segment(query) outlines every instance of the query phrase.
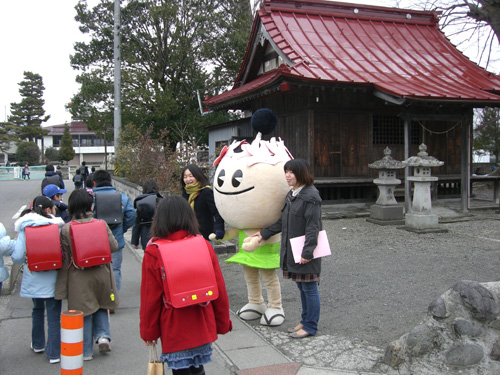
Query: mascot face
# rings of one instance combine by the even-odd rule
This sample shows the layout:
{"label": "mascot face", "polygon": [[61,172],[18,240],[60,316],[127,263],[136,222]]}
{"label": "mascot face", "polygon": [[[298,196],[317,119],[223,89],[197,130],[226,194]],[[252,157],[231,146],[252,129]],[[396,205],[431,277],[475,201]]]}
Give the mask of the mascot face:
{"label": "mascot face", "polygon": [[[285,180],[284,163],[292,157],[281,142],[277,142],[273,139],[269,142],[260,141],[260,137],[250,145],[245,142],[235,142],[229,148],[225,148],[215,163],[219,163],[214,176],[214,198],[219,213],[230,226],[241,229],[262,228],[269,226],[279,219],[286,195],[290,188]],[[280,151],[276,152],[278,147]]]}

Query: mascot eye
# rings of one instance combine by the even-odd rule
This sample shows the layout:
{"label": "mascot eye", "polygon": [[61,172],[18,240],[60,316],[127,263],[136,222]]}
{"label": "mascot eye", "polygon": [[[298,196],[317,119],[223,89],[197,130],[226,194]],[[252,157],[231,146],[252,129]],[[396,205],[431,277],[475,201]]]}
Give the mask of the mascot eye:
{"label": "mascot eye", "polygon": [[217,184],[218,182],[219,187],[222,187],[223,183],[224,185],[225,175],[225,171],[226,170],[222,169],[219,174],[217,180]]}
{"label": "mascot eye", "polygon": [[233,175],[232,180],[232,184],[235,188],[239,186],[241,182],[243,177],[243,173],[241,170],[237,170]]}

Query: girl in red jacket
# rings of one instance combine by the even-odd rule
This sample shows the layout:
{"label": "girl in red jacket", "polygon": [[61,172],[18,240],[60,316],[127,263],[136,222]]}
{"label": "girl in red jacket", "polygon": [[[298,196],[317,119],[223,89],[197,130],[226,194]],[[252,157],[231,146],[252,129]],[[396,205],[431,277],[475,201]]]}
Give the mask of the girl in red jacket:
{"label": "girl in red jacket", "polygon": [[147,346],[155,344],[161,337],[162,353],[160,360],[167,363],[174,375],[183,374],[187,375],[192,374],[200,375],[205,374],[203,365],[211,361],[212,347],[211,343],[216,340],[218,334],[224,334],[232,330],[232,324],[229,315],[229,303],[224,281],[217,258],[210,243],[206,241],[215,273],[219,295],[217,299],[205,304],[197,304],[180,308],[173,307],[168,301],[168,295],[165,296],[163,285],[164,277],[161,268],[168,267],[168,263],[164,265],[158,247],[153,242],[157,239],[165,239],[169,241],[176,241],[199,234],[198,225],[194,212],[185,199],[179,196],[171,196],[159,202],[152,224],[151,232],[153,237],[146,248],[143,260],[142,271],[140,317],[140,333],[142,338]]}

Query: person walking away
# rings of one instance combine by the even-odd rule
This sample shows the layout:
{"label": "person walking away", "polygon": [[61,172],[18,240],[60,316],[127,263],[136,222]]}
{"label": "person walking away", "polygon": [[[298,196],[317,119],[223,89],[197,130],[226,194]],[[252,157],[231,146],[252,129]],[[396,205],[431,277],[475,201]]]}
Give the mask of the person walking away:
{"label": "person walking away", "polygon": [[163,197],[158,193],[159,188],[155,180],[147,180],[143,186],[143,193],[135,198],[133,204],[136,211],[136,217],[134,225],[132,229],[132,233],[131,244],[137,249],[140,241],[143,250],[146,250],[147,244],[151,237],[150,231],[153,218],[158,203]]}
{"label": "person walking away", "polygon": [[83,183],[85,184],[87,178],[89,174],[89,171],[85,161],[82,161],[82,163],[79,169],[81,174]]}
{"label": "person walking away", "polygon": [[79,169],[77,169],[74,176],[73,175],[73,180],[75,188],[76,189],[81,189],[83,185],[84,181],[84,180]]}
{"label": "person walking away", "polygon": [[[115,309],[118,305],[118,294],[114,277],[110,263],[87,268],[78,268],[73,261],[73,250],[70,228],[73,223],[87,223],[93,220],[93,214],[92,210],[93,200],[92,193],[84,189],[72,191],[68,201],[68,208],[72,221],[63,227],[61,233],[61,245],[64,256],[63,265],[57,277],[55,292],[55,298],[59,300],[68,299],[68,309],[82,311],[84,315],[84,322],[83,359],[87,361],[93,359],[93,349],[94,343],[98,344],[99,352],[104,353],[111,351],[111,337],[108,312],[109,309]],[[106,225],[110,247],[112,254],[118,250],[117,242],[108,226]]]}
{"label": "person walking away", "polygon": [[3,256],[11,256],[14,250],[16,242],[15,240],[11,240],[10,236],[6,235],[6,230],[3,224],[0,222],[0,296],[1,294],[3,281],[7,280],[9,276],[9,273],[7,269],[4,264]]}
{"label": "person walking away", "polygon": [[[283,278],[295,281],[300,292],[302,307],[301,321],[295,326],[288,329],[291,338],[302,338],[316,334],[320,313],[320,300],[318,288],[321,269],[321,258],[313,259],[313,252],[317,245],[319,231],[322,229],[321,214],[321,199],[318,191],[313,184],[314,178],[310,167],[304,159],[293,159],[284,164],[286,181],[292,188],[286,197],[281,217],[277,222],[253,235],[259,237],[259,242],[281,232],[280,265],[283,271]],[[305,242],[301,257],[300,263],[295,263],[289,239],[297,237],[305,235]]]}
{"label": "person walking away", "polygon": [[[133,226],[136,218],[136,214],[132,203],[130,199],[127,195],[121,193],[121,203],[122,223],[111,227],[111,230],[118,243],[118,251],[112,253],[112,265],[118,291],[120,292],[122,275],[121,274],[121,266],[123,258],[123,249],[125,245],[124,233]],[[112,185],[111,175],[106,170],[99,170],[95,172],[93,180],[95,185],[93,190],[94,194],[98,194],[102,193],[111,194],[116,192],[116,190]],[[94,206],[94,211],[97,209]]]}
{"label": "person walking away", "polygon": [[62,180],[63,178],[62,171],[60,166],[59,164],[56,168],[56,174],[58,174]]}
{"label": "person walking away", "polygon": [[155,345],[161,337],[162,354],[159,361],[166,362],[174,375],[183,374],[205,374],[204,365],[211,360],[212,348],[211,343],[216,340],[218,334],[224,334],[232,330],[232,323],[229,316],[229,304],[223,276],[215,253],[210,243],[200,237],[205,243],[214,270],[218,293],[218,298],[203,304],[198,304],[177,308],[167,302],[164,292],[164,272],[162,268],[167,268],[169,264],[164,264],[158,245],[154,244],[155,240],[168,240],[163,246],[168,247],[171,242],[181,241],[199,234],[198,225],[195,215],[186,200],[179,196],[171,196],[162,200],[159,204],[152,225],[152,239],[145,251],[142,266],[141,297],[140,310],[140,335],[147,346]]}
{"label": "person walking away", "polygon": [[[60,363],[60,327],[61,301],[54,298],[55,287],[58,270],[38,271],[31,271],[24,265],[20,293],[21,297],[31,298],[33,302],[32,319],[31,349],[37,354],[45,351],[50,363]],[[56,223],[60,228],[65,224],[62,219],[54,216],[56,207],[50,198],[43,196],[37,196],[32,203],[32,209],[23,210],[20,217],[15,223],[15,230],[19,233],[14,250],[11,257],[15,264],[26,264],[26,239],[25,228],[30,227],[37,227]],[[47,341],[45,337],[45,312],[47,317]]]}
{"label": "person walking away", "polygon": [[70,218],[67,210],[68,206],[62,202],[62,195],[68,191],[65,189],[61,189],[56,185],[51,184],[44,187],[43,191],[43,195],[49,197],[53,202],[55,206],[55,212],[56,210],[55,217],[61,217],[64,221],[66,223],[70,221]]}
{"label": "person walking away", "polygon": [[62,176],[58,175],[55,171],[55,169],[53,165],[50,164],[45,167],[46,172],[43,181],[42,179],[41,187],[42,195],[44,187],[50,184],[53,184],[57,186],[62,189],[66,188],[65,187],[64,182]]}
{"label": "person walking away", "polygon": [[85,185],[87,189],[88,188],[93,189],[94,186],[93,177],[94,174],[96,169],[94,168],[96,167],[92,167],[91,170],[91,172],[87,177],[85,181]]}
{"label": "person walking away", "polygon": [[27,177],[28,181],[30,178],[30,172],[28,164],[25,164],[24,168],[23,166],[22,174],[22,178],[24,181]]}
{"label": "person walking away", "polygon": [[208,179],[197,165],[193,164],[184,167],[181,177],[182,196],[186,199],[195,212],[199,224],[200,232],[207,241],[210,234],[215,233],[215,239],[221,239],[224,237],[225,229],[224,221],[218,211],[215,204],[213,192],[209,184]]}

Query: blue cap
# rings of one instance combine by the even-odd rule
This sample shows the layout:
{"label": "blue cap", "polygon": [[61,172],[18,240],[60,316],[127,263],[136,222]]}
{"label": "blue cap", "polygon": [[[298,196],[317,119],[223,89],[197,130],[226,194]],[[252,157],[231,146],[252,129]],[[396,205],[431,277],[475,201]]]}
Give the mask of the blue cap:
{"label": "blue cap", "polygon": [[43,194],[48,197],[52,197],[56,195],[57,194],[62,194],[67,192],[67,190],[65,189],[60,189],[58,186],[53,184],[49,184],[43,188]]}

